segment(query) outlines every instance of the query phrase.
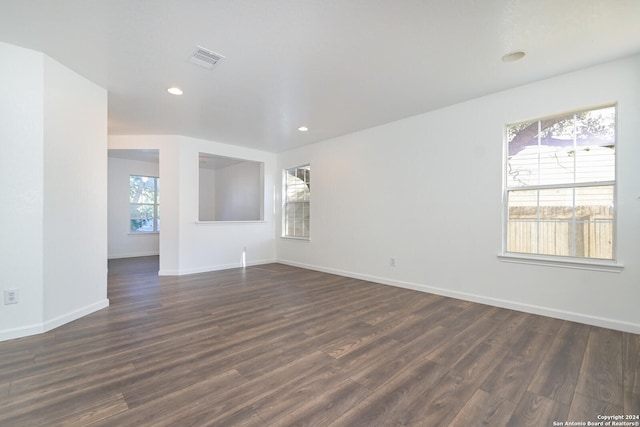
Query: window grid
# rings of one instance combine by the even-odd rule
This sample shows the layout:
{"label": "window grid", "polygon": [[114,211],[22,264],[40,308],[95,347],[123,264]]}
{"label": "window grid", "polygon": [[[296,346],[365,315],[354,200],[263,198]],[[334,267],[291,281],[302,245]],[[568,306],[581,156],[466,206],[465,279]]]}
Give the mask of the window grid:
{"label": "window grid", "polygon": [[160,181],[158,177],[148,176],[130,175],[130,233],[140,233],[159,232],[160,226],[160,197],[159,193],[160,189]]}
{"label": "window grid", "polygon": [[283,231],[282,236],[287,237],[309,239],[310,235],[310,165],[303,165],[284,170],[283,223]]}
{"label": "window grid", "polygon": [[[615,153],[615,105],[602,108],[578,112],[558,117],[508,125],[506,131],[507,140],[505,177],[505,237],[504,246],[506,252],[602,259],[614,259]],[[535,133],[529,143],[522,143],[532,129]],[[525,134],[525,138],[518,139],[519,134]]]}

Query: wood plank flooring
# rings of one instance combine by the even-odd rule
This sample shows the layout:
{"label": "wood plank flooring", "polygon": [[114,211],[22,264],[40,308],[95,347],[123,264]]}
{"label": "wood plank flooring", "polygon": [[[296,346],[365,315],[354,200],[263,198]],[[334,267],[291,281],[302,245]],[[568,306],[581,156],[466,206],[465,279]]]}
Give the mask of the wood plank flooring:
{"label": "wood plank flooring", "polygon": [[276,264],[178,277],[157,277],[158,257],[109,261],[109,291],[110,307],[41,335],[0,343],[0,426],[349,426],[552,426],[554,421],[599,421],[597,415],[640,415],[640,336]]}

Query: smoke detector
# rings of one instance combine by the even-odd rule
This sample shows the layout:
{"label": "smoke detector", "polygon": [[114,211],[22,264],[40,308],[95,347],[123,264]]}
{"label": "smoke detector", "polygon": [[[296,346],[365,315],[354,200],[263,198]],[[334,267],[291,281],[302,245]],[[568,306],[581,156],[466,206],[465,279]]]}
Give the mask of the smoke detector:
{"label": "smoke detector", "polygon": [[197,45],[196,51],[192,55],[189,60],[192,63],[207,69],[212,69],[220,60],[224,59],[224,56],[207,49]]}

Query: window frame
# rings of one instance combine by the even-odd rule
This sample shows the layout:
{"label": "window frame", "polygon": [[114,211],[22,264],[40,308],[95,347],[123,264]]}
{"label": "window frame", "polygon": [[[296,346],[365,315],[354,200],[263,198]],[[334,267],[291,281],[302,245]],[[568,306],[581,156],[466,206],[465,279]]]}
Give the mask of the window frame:
{"label": "window frame", "polygon": [[[139,235],[142,234],[157,234],[160,232],[158,219],[159,211],[159,177],[155,176],[145,175],[129,174],[129,194],[131,190],[131,178],[134,177],[145,178],[153,180],[153,203],[135,203],[131,201],[131,196],[129,196],[129,234]],[[145,231],[131,229],[131,223],[132,219],[131,214],[131,210],[132,206],[152,206],[153,212],[153,230]]]}
{"label": "window frame", "polygon": [[[618,237],[617,230],[618,226],[617,213],[617,169],[618,136],[617,132],[618,106],[615,102],[561,113],[529,120],[512,121],[503,126],[503,144],[502,217],[502,249],[498,257],[501,261],[550,266],[616,272],[622,271],[623,266],[618,261],[617,247]],[[575,181],[567,183],[525,185],[517,187],[509,185],[509,127],[523,123],[533,123],[562,117],[571,114],[575,115],[607,108],[614,108],[614,161],[613,180]],[[509,231],[509,193],[525,190],[538,191],[552,189],[573,189],[573,202],[574,216],[572,220],[572,226],[576,223],[575,214],[575,190],[581,188],[594,188],[597,187],[612,187],[612,235],[611,258],[600,258],[576,256],[575,252],[571,255],[562,255],[508,251]],[[575,228],[573,233],[569,237],[574,248],[576,244]],[[540,207],[538,194],[537,206]]]}
{"label": "window frame", "polygon": [[[282,225],[281,238],[306,241],[311,240],[310,224],[311,212],[311,201],[310,180],[311,164],[309,163],[303,164],[283,169],[282,178]],[[289,201],[288,194],[288,189],[289,187],[287,177],[290,171],[294,171],[298,169],[307,169],[309,174],[308,180],[302,182],[308,186],[309,192],[307,200],[297,201]],[[295,225],[294,227],[294,235],[288,235],[288,211],[287,207],[292,204],[307,206],[308,218],[302,218],[303,228],[307,230],[306,235],[295,235]]]}

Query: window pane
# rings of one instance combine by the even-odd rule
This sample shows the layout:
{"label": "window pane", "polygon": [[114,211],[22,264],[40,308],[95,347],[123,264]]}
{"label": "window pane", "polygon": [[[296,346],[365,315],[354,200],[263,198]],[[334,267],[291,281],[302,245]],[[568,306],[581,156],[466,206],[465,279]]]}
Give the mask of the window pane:
{"label": "window pane", "polygon": [[538,190],[519,190],[508,192],[508,218],[507,241],[507,251],[511,252],[528,253],[537,253],[538,230],[537,209],[537,204]]}
{"label": "window pane", "polygon": [[538,126],[538,121],[534,121],[530,122],[526,122],[509,125],[507,127],[507,140],[509,147],[509,151],[508,155],[511,156],[516,154],[521,151],[524,147],[532,145],[537,145],[537,138],[539,129]]}
{"label": "window pane", "polygon": [[153,177],[139,176],[130,176],[130,203],[155,203],[155,180]]}
{"label": "window pane", "polygon": [[287,218],[286,220],[285,229],[285,235],[288,236],[295,236],[294,233],[294,222],[291,218]]}
{"label": "window pane", "polygon": [[538,211],[540,223],[539,226],[539,232],[538,253],[548,255],[569,256],[573,256],[573,243],[574,239],[573,224],[574,213],[573,204],[573,188],[562,188],[560,189],[539,190],[539,206]]}
{"label": "window pane", "polygon": [[574,172],[575,164],[574,149],[575,127],[575,114],[547,119],[540,121],[541,134],[540,141],[540,166],[538,183],[542,185],[565,184],[569,184],[574,182]]}
{"label": "window pane", "polygon": [[310,202],[310,165],[287,169],[285,175],[284,214],[283,233],[285,236],[309,238]]}
{"label": "window pane", "polygon": [[130,204],[130,231],[135,232],[154,232],[154,205],[140,205]]}
{"label": "window pane", "polygon": [[613,186],[602,186],[600,187],[585,187],[576,189],[576,256],[605,259],[613,259],[613,248],[614,190]]}
{"label": "window pane", "polygon": [[568,184],[573,184],[575,179],[574,170],[575,160],[573,146],[568,147],[556,146],[540,146],[540,176],[538,182],[541,185]]}
{"label": "window pane", "polygon": [[576,150],[576,182],[594,182],[611,181],[615,180],[615,150],[614,146],[606,147],[595,146],[591,147],[578,147]]}
{"label": "window pane", "polygon": [[308,166],[303,168],[304,172],[304,177],[303,179],[308,189],[310,190],[310,169]]}
{"label": "window pane", "polygon": [[576,131],[576,115],[573,113],[545,119],[539,121],[540,125],[540,145],[563,147],[572,147]]}
{"label": "window pane", "polygon": [[285,231],[287,236],[291,236],[296,237],[295,231],[296,215],[296,204],[289,204],[285,206]]}
{"label": "window pane", "polygon": [[538,184],[538,177],[539,151],[537,146],[532,147],[528,147],[524,150],[513,156],[509,157],[507,164],[507,183],[508,187],[520,187]]}
{"label": "window pane", "polygon": [[576,163],[576,182],[590,182],[613,181],[615,177],[615,106],[577,114]]}
{"label": "window pane", "polygon": [[292,176],[288,174],[287,177],[287,200],[292,202],[310,200],[310,192],[308,187],[306,183],[302,180],[296,176]]}
{"label": "window pane", "polygon": [[536,121],[511,125],[507,126],[508,153],[507,166],[507,183],[508,187],[516,187],[537,184],[538,174],[539,155],[538,146],[538,133],[539,123]]}
{"label": "window pane", "polygon": [[289,200],[309,200],[309,194],[310,172],[308,168],[295,168],[287,172],[287,184]]}
{"label": "window pane", "polygon": [[615,106],[583,112],[576,115],[576,124],[577,146],[615,146]]}

